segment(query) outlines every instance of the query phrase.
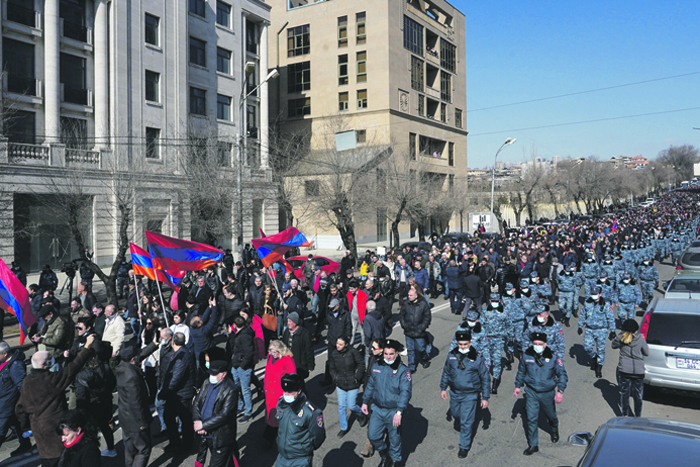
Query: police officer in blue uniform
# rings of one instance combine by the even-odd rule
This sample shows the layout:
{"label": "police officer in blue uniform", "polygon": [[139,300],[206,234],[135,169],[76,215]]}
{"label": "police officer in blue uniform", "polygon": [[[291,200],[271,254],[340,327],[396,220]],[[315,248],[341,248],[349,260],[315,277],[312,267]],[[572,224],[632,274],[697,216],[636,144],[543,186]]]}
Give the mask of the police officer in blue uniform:
{"label": "police officer in blue uniform", "polygon": [[540,409],[544,411],[552,430],[550,436],[553,444],[559,441],[558,425],[559,425],[555,407],[555,403],[560,404],[563,400],[563,394],[568,382],[568,378],[563,361],[554,354],[547,346],[547,334],[538,332],[531,335],[532,344],[524,353],[523,357],[520,361],[515,381],[515,389],[513,394],[517,398],[524,384],[525,386],[528,448],[522,453],[528,456],[539,451],[538,444],[538,424]]}
{"label": "police officer in blue uniform", "polygon": [[[403,414],[407,407],[412,394],[411,374],[407,366],[402,363],[399,354],[402,348],[401,344],[394,340],[388,340],[384,349],[384,358],[373,365],[363,398],[362,412],[366,415],[370,414],[368,406],[371,406],[371,416],[368,429],[368,438],[381,457],[380,467],[393,467],[402,460],[401,453],[402,442],[400,431]],[[384,431],[388,432],[388,446],[384,439]]]}
{"label": "police officer in blue uniform", "polygon": [[559,308],[563,315],[563,322],[568,328],[570,325],[570,319],[572,315],[577,316],[578,304],[578,297],[580,288],[584,281],[582,275],[576,272],[576,266],[573,262],[567,266],[566,270],[560,272],[558,277],[559,285]]}
{"label": "police officer in blue uniform", "polygon": [[610,305],[601,295],[601,288],[597,286],[593,286],[590,296],[585,301],[578,324],[578,334],[581,335],[585,332],[583,344],[585,350],[593,360],[591,367],[595,372],[597,378],[602,377],[602,368],[605,362],[606,336],[612,341],[615,336],[615,320]]}
{"label": "police officer in blue uniform", "polygon": [[490,377],[487,363],[471,344],[471,331],[459,331],[454,335],[459,347],[449,352],[444,366],[440,384],[440,394],[443,400],[447,400],[447,389],[450,388],[450,414],[460,421],[460,436],[458,458],[466,458],[470,449],[472,440],[472,432],[475,419],[477,402],[481,393],[481,408],[485,410],[488,406]]}
{"label": "police officer in blue uniform", "polygon": [[617,298],[618,308],[617,313],[621,324],[628,319],[635,319],[635,306],[641,304],[641,295],[639,289],[629,272],[622,272],[621,280],[617,285]]}
{"label": "police officer in blue uniform", "polygon": [[278,455],[276,462],[276,467],[312,467],[313,452],[321,446],[326,436],[322,411],[309,403],[302,389],[303,380],[301,376],[295,373],[286,373],[281,380],[281,384],[283,391],[283,397],[278,401],[276,417],[279,426],[277,439]]}
{"label": "police officer in blue uniform", "polygon": [[500,296],[497,292],[490,295],[490,302],[484,312],[483,323],[488,340],[489,352],[491,360],[488,364],[493,370],[493,386],[491,391],[495,396],[501,381],[502,367],[501,358],[506,346],[508,321],[508,317],[500,300]]}
{"label": "police officer in blue uniform", "polygon": [[650,256],[644,256],[642,259],[642,264],[638,265],[638,270],[640,282],[642,299],[645,309],[651,302],[654,295],[654,286],[658,287],[659,279],[659,274],[656,266],[652,264]]}

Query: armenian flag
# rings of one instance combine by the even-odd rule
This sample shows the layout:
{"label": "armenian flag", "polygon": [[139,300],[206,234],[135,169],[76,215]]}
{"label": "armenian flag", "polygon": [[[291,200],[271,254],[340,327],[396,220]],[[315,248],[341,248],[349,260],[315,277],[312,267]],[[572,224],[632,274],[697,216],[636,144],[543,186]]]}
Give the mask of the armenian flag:
{"label": "armenian flag", "polygon": [[16,316],[19,322],[20,328],[20,344],[23,344],[29,329],[37,320],[31,310],[28,291],[1,258],[0,261],[0,307],[10,313]]}
{"label": "armenian flag", "polygon": [[158,270],[153,267],[152,259],[149,253],[145,250],[130,242],[130,247],[132,266],[135,274],[145,276],[153,280],[157,280],[165,283],[174,289],[179,292],[179,285],[183,276],[185,275],[186,271],[168,271]]}
{"label": "armenian flag", "polygon": [[615,219],[613,224],[612,227],[612,232],[615,232],[617,230],[618,222],[617,224],[617,219]]}
{"label": "armenian flag", "polygon": [[223,258],[224,252],[211,246],[190,241],[171,237],[161,234],[149,231],[145,231],[148,247],[152,261],[152,265],[154,269],[175,271],[198,271],[215,264]]}
{"label": "armenian flag", "polygon": [[308,240],[299,230],[292,226],[283,231],[271,236],[251,240],[264,266],[268,267],[276,262],[284,259],[284,254],[294,247],[309,247],[314,243]]}

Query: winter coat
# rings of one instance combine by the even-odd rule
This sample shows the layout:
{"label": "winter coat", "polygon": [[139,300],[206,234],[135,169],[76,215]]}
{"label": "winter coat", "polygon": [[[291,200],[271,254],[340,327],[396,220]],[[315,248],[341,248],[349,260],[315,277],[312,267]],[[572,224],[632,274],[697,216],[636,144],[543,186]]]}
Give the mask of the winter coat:
{"label": "winter coat", "polygon": [[[366,293],[361,290],[357,290],[357,307],[359,319],[361,324],[363,322],[366,311],[366,305],[368,298]],[[348,306],[348,310],[352,316],[353,302],[354,297],[350,291],[346,295]]]}
{"label": "winter coat", "polygon": [[131,433],[138,433],[142,426],[149,427],[152,417],[149,407],[148,391],[142,374],[139,367],[125,361],[121,361],[116,367],[114,371],[117,381],[119,416],[120,426],[124,432]]}
{"label": "winter coat", "polygon": [[14,408],[16,403],[20,396],[20,391],[24,380],[26,376],[26,368],[24,362],[25,354],[17,348],[11,356],[10,361],[5,364],[0,371],[0,419],[6,419],[11,417],[14,413]]}
{"label": "winter coat", "polygon": [[281,387],[281,378],[288,373],[296,373],[296,368],[293,358],[289,355],[275,360],[272,356],[268,356],[265,371],[264,385],[266,409],[266,424],[272,427],[277,427],[278,423],[275,417],[277,409],[277,404],[279,400],[283,395],[283,391]]}
{"label": "winter coat", "polygon": [[426,269],[420,268],[422,269],[414,269],[414,279],[416,283],[422,290],[426,290],[429,285],[429,275]]}
{"label": "winter coat", "polygon": [[56,273],[51,270],[46,271],[42,271],[40,275],[39,282],[39,287],[43,290],[48,290],[55,291],[59,283]]}
{"label": "winter coat", "polygon": [[365,341],[363,344],[367,347],[369,347],[374,339],[385,337],[385,324],[383,316],[379,310],[374,310],[365,316],[365,319],[362,325],[365,337]]}
{"label": "winter coat", "polygon": [[69,328],[66,317],[54,315],[52,319],[45,322],[44,326],[40,333],[43,337],[40,343],[40,350],[46,350],[57,360],[62,359],[64,351],[69,349],[72,340],[73,330]]}
{"label": "winter coat", "polygon": [[461,277],[460,279],[459,268],[456,266],[448,266],[445,271],[447,285],[450,290],[454,290],[456,291],[462,288]]}
{"label": "winter coat", "polygon": [[102,340],[111,344],[113,349],[113,352],[118,355],[124,339],[124,332],[125,324],[123,319],[118,313],[110,319],[106,318],[105,328],[102,336]]}
{"label": "winter coat", "polygon": [[101,467],[101,455],[98,443],[89,439],[84,435],[76,444],[64,449],[60,456],[58,467]]}
{"label": "winter coat", "polygon": [[474,299],[478,299],[481,298],[484,285],[484,283],[478,275],[472,274],[466,277],[463,282],[465,290],[464,291],[466,297]]}
{"label": "winter coat", "polygon": [[192,342],[194,351],[194,358],[198,362],[200,353],[212,346],[212,338],[218,322],[217,307],[215,306],[207,309],[201,318],[203,323],[201,327],[189,329],[190,338]]}
{"label": "winter coat", "polygon": [[222,385],[216,396],[212,412],[212,416],[206,419],[202,419],[202,413],[207,396],[212,387],[211,383],[206,379],[203,384],[201,389],[197,395],[192,406],[192,411],[193,421],[202,421],[202,429],[212,436],[212,449],[218,450],[224,447],[236,444],[237,430],[237,425],[236,418],[238,406],[239,394],[239,390],[233,381],[227,377],[220,384]]}
{"label": "winter coat", "polygon": [[76,377],[75,382],[76,407],[90,413],[98,424],[102,422],[108,422],[112,416],[112,392],[116,386],[116,378],[108,365],[100,362],[95,368],[89,365],[79,372]]}
{"label": "winter coat", "polygon": [[415,301],[411,302],[406,300],[401,309],[399,319],[405,335],[412,338],[418,338],[425,337],[426,332],[431,322],[431,311],[427,302],[419,296]]}
{"label": "winter coat", "polygon": [[73,361],[57,372],[51,372],[41,369],[35,369],[25,378],[18,402],[15,407],[15,411],[23,431],[31,430],[38,449],[40,458],[44,459],[59,458],[64,449],[61,437],[55,432],[63,413],[68,410],[65,391],[85,364],[94,354],[93,349],[83,349]]}
{"label": "winter coat", "polygon": [[188,400],[192,398],[194,394],[194,388],[196,380],[196,365],[191,352],[184,346],[172,354],[169,359],[164,360],[161,355],[161,365],[165,365],[166,369],[163,378],[160,396],[161,400],[165,400],[176,397],[184,400]]}
{"label": "winter coat", "polygon": [[195,296],[196,303],[200,305],[200,309],[206,309],[209,304],[209,299],[213,297],[213,292],[205,280],[204,286],[200,289],[198,285],[195,281],[190,292],[190,296]]}
{"label": "winter coat", "polygon": [[349,337],[352,331],[352,325],[351,318],[348,312],[341,306],[339,308],[337,316],[334,316],[333,312],[329,310],[327,317],[327,322],[328,326],[327,335],[328,344],[331,348],[335,346],[337,339],[341,336]]}
{"label": "winter coat", "polygon": [[381,314],[383,318],[385,325],[391,325],[392,321],[392,300],[380,294],[380,295],[376,300],[376,308]]}
{"label": "winter coat", "polygon": [[623,333],[619,333],[611,343],[613,349],[620,349],[619,358],[618,369],[620,373],[626,376],[643,377],[645,373],[644,357],[649,356],[649,348],[647,343],[643,337],[639,334],[635,334],[630,344],[624,344],[620,341]]}
{"label": "winter coat", "polygon": [[231,367],[235,369],[240,368],[245,371],[254,367],[254,360],[253,362],[255,348],[254,346],[255,334],[251,327],[247,325],[244,328],[238,331],[233,330],[228,339],[226,346],[227,353]]}
{"label": "winter coat", "polygon": [[341,352],[336,349],[332,349],[329,355],[329,366],[331,378],[336,386],[341,389],[347,391],[358,389],[364,378],[365,370],[364,361],[358,350],[351,346],[346,346]]}
{"label": "winter coat", "polygon": [[256,314],[260,316],[263,312],[264,292],[264,284],[259,287],[252,283],[249,290],[246,300],[249,305],[254,312]]}
{"label": "winter coat", "polygon": [[315,366],[315,362],[311,338],[309,332],[306,328],[299,326],[295,333],[292,335],[288,327],[284,332],[282,341],[292,352],[297,371],[301,375],[305,378],[309,372],[314,370]]}

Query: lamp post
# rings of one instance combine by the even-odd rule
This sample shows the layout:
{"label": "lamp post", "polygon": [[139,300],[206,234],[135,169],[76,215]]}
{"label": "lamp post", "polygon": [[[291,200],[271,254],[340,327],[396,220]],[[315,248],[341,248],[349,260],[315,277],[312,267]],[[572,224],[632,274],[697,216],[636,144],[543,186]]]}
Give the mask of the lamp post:
{"label": "lamp post", "polygon": [[516,138],[512,138],[508,137],[498,150],[495,155],[494,160],[494,164],[492,172],[492,179],[491,198],[491,202],[490,211],[493,215],[494,201],[495,177],[496,163],[497,157],[500,152],[507,146],[512,145],[516,140]]}
{"label": "lamp post", "polygon": [[236,221],[237,243],[239,258],[242,262],[243,254],[243,192],[242,188],[243,168],[243,154],[245,150],[247,134],[246,125],[246,114],[243,110],[244,105],[249,96],[257,92],[257,90],[270,80],[278,77],[279,73],[277,69],[270,71],[264,80],[252,90],[246,93],[246,88],[249,77],[255,72],[255,62],[246,62],[244,70],[245,76],[239,98],[239,146],[237,156],[237,203],[238,213]]}

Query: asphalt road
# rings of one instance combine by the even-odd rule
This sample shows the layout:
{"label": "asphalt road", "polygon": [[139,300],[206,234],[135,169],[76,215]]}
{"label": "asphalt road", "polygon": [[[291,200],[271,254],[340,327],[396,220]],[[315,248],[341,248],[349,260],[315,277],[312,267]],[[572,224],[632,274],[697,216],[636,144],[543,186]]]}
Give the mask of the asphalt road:
{"label": "asphalt road", "polygon": [[[590,360],[582,347],[582,337],[577,335],[575,323],[565,330],[568,353],[565,364],[570,379],[563,403],[557,407],[560,423],[561,441],[555,445],[550,442],[545,418],[540,419],[540,452],[530,457],[523,456],[522,452],[527,446],[524,428],[524,398],[513,398],[513,383],[517,369],[517,358],[511,371],[504,371],[499,393],[491,398],[488,410],[477,410],[478,423],[472,448],[466,461],[457,458],[459,432],[444,417],[449,404],[439,397],[439,382],[446,353],[455,330],[461,319],[449,312],[449,305],[440,298],[435,303],[430,331],[435,337],[432,365],[427,369],[420,368],[413,376],[413,394],[410,406],[403,416],[403,456],[407,466],[442,465],[466,465],[499,466],[507,465],[548,467],[575,465],[583,452],[583,448],[569,445],[565,441],[569,434],[579,431],[594,432],[600,424],[619,414],[619,400],[615,375],[618,353],[607,346],[607,356],[602,378],[597,379],[589,368]],[[377,454],[368,460],[359,455],[364,446],[367,431],[352,423],[348,434],[340,441],[336,436],[339,429],[336,395],[321,386],[326,357],[325,352],[318,348],[315,369],[307,383],[310,400],[324,411],[327,439],[314,456],[314,466],[350,467],[376,465],[380,462]],[[273,467],[277,450],[263,451],[261,435],[264,429],[264,402],[256,401],[254,419],[246,425],[239,425],[238,441],[241,454],[241,466]],[[700,411],[700,398],[675,395],[654,391],[645,393],[643,416],[697,422]],[[167,443],[164,438],[156,438],[149,467],[194,465],[196,449],[189,455],[172,456],[161,451]],[[39,466],[36,454],[8,460],[9,452],[17,447],[17,441],[8,441],[0,449],[0,467]],[[119,454],[115,459],[103,458],[103,466],[115,467],[124,465],[121,430],[114,432]],[[670,278],[674,271],[670,264],[657,264],[662,282]],[[400,327],[395,327],[392,337],[404,341]]]}

